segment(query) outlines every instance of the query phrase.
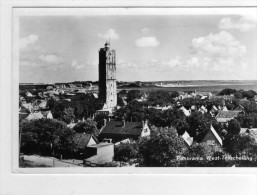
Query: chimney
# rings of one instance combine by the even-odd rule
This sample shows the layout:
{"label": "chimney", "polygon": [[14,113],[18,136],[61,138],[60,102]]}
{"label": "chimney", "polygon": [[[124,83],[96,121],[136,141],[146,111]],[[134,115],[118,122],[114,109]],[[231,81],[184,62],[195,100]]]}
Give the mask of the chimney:
{"label": "chimney", "polygon": [[144,120],[142,120],[142,128],[144,128],[145,122],[144,124]]}
{"label": "chimney", "polygon": [[105,118],[104,121],[104,125],[103,125],[105,128],[107,120]]}
{"label": "chimney", "polygon": [[125,119],[122,119],[122,127],[125,127]]}
{"label": "chimney", "polygon": [[223,108],[225,105],[225,100],[223,98],[222,103]]}

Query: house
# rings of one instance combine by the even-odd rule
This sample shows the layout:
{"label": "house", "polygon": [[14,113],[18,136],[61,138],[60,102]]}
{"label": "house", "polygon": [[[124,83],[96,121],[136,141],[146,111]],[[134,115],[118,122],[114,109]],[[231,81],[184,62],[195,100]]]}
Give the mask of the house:
{"label": "house", "polygon": [[229,121],[233,119],[238,116],[241,112],[239,111],[227,111],[219,110],[217,115],[216,118],[217,122],[224,124],[225,124]]}
{"label": "house", "polygon": [[96,111],[96,115],[105,115],[110,116],[113,112],[113,108],[108,108],[106,104],[104,104],[103,109],[99,110]]}
{"label": "house", "polygon": [[47,105],[47,101],[45,100],[44,100],[40,102],[37,106],[42,109],[45,109]]}
{"label": "house", "polygon": [[73,120],[71,123],[66,126],[71,129],[78,123],[74,123],[74,122]]}
{"label": "house", "polygon": [[100,130],[100,139],[107,138],[112,139],[113,141],[113,143],[115,143],[128,138],[134,139],[138,139],[140,137],[145,137],[150,135],[150,127],[149,129],[147,120],[145,123],[144,121],[140,122],[128,122],[124,120],[120,121],[108,121],[104,120],[104,125]]}
{"label": "house", "polygon": [[198,112],[199,110],[202,114],[207,113],[207,108],[203,105],[199,108]]}
{"label": "house", "polygon": [[62,88],[66,88],[66,85],[64,84],[59,83],[61,84],[57,84],[54,86],[58,89]]}
{"label": "house", "polygon": [[33,107],[31,103],[24,103],[23,105],[22,103],[20,110],[26,110],[30,112],[32,111]]}
{"label": "house", "polygon": [[222,106],[221,110],[224,111],[228,111],[227,107],[226,106]]}
{"label": "house", "polygon": [[257,144],[257,128],[241,128],[240,130],[240,134],[246,134],[251,136],[255,141]]}
{"label": "house", "polygon": [[162,107],[162,111],[168,110],[173,108],[173,106],[169,105],[170,106],[166,106]]}
{"label": "house", "polygon": [[148,95],[145,93],[143,93],[140,98],[136,99],[136,101],[141,102],[147,101]]}
{"label": "house", "polygon": [[152,108],[160,111],[162,110],[162,107],[158,105],[154,106],[148,106],[148,108]]}
{"label": "house", "polygon": [[103,164],[110,162],[112,162],[114,157],[114,144],[112,143],[101,142],[103,143],[94,144],[87,147],[86,147],[85,151],[84,162],[85,165],[90,164],[94,164],[98,165]]}
{"label": "house", "polygon": [[26,119],[29,115],[29,113],[19,113],[19,121]]}
{"label": "house", "polygon": [[34,97],[34,95],[32,95],[29,91],[25,93],[27,97]]}
{"label": "house", "polygon": [[181,136],[185,143],[188,147],[192,145],[193,143],[193,137],[189,137],[191,136],[185,131],[183,135]]}
{"label": "house", "polygon": [[239,104],[234,110],[235,111],[244,111],[244,107],[243,106]]}
{"label": "house", "polygon": [[193,105],[189,108],[192,110],[196,110],[198,108],[194,105]]}
{"label": "house", "polygon": [[84,149],[89,146],[94,145],[99,143],[97,139],[94,135],[90,134],[82,133],[76,133],[74,137],[74,141],[78,148],[80,149]]}
{"label": "house", "polygon": [[203,139],[202,142],[203,143],[204,143],[209,146],[221,146],[223,145],[222,140],[221,138],[213,127],[212,124],[210,128],[210,129]]}
{"label": "house", "polygon": [[117,146],[121,144],[128,144],[134,142],[130,139],[128,138],[126,139],[125,139],[115,143],[115,146]]}
{"label": "house", "polygon": [[98,94],[96,93],[91,94],[93,95],[95,99],[98,99]]}
{"label": "house", "polygon": [[74,84],[68,84],[69,88],[76,88],[78,87]]}
{"label": "house", "polygon": [[50,110],[46,111],[40,111],[41,113],[44,117],[45,118],[49,119],[53,119],[53,116]]}
{"label": "house", "polygon": [[31,112],[26,119],[29,120],[39,119],[44,118],[43,114],[40,112]]}
{"label": "house", "polygon": [[183,106],[178,109],[182,110],[185,116],[190,116],[191,115],[191,111],[186,109],[184,106]]}
{"label": "house", "polygon": [[50,90],[54,88],[54,86],[52,85],[50,85],[45,88],[48,90]]}
{"label": "house", "polygon": [[213,105],[209,112],[212,116],[216,116],[214,115],[218,112],[218,108],[214,105]]}

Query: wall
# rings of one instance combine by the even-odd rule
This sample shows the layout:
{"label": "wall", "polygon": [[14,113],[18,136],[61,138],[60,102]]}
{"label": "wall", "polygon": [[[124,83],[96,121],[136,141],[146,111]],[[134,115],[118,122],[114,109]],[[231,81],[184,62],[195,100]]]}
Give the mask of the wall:
{"label": "wall", "polygon": [[105,145],[107,146],[97,148],[97,153],[96,155],[91,157],[87,159],[86,160],[86,161],[90,161],[92,163],[98,164],[102,164],[113,161],[114,155],[114,144],[108,144],[110,145]]}
{"label": "wall", "polygon": [[202,141],[202,142],[206,142],[206,144],[208,140],[212,140],[215,141],[215,144],[220,146],[220,144],[216,138],[210,130],[206,135]]}

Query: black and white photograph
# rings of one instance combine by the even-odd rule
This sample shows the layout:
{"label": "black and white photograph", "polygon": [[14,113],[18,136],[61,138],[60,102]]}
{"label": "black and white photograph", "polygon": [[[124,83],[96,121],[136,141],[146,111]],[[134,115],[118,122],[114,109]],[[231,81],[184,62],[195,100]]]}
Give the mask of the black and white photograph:
{"label": "black and white photograph", "polygon": [[14,129],[18,151],[14,156],[18,161],[19,168],[75,168],[92,169],[100,168],[139,169],[149,167],[206,167],[257,167],[257,7],[242,7],[238,8],[114,8],[49,9],[14,9],[13,53],[14,71],[17,76],[17,89],[14,95],[16,118]]}

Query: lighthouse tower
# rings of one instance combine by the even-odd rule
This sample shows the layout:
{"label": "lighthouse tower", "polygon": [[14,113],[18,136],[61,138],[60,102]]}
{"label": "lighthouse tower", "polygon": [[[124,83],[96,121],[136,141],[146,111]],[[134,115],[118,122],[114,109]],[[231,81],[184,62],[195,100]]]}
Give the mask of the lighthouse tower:
{"label": "lighthouse tower", "polygon": [[105,108],[110,109],[108,108],[113,108],[117,106],[117,101],[116,72],[116,55],[115,50],[111,50],[110,47],[110,42],[106,42],[103,48],[100,48],[99,53],[99,98],[104,104],[105,102]]}

